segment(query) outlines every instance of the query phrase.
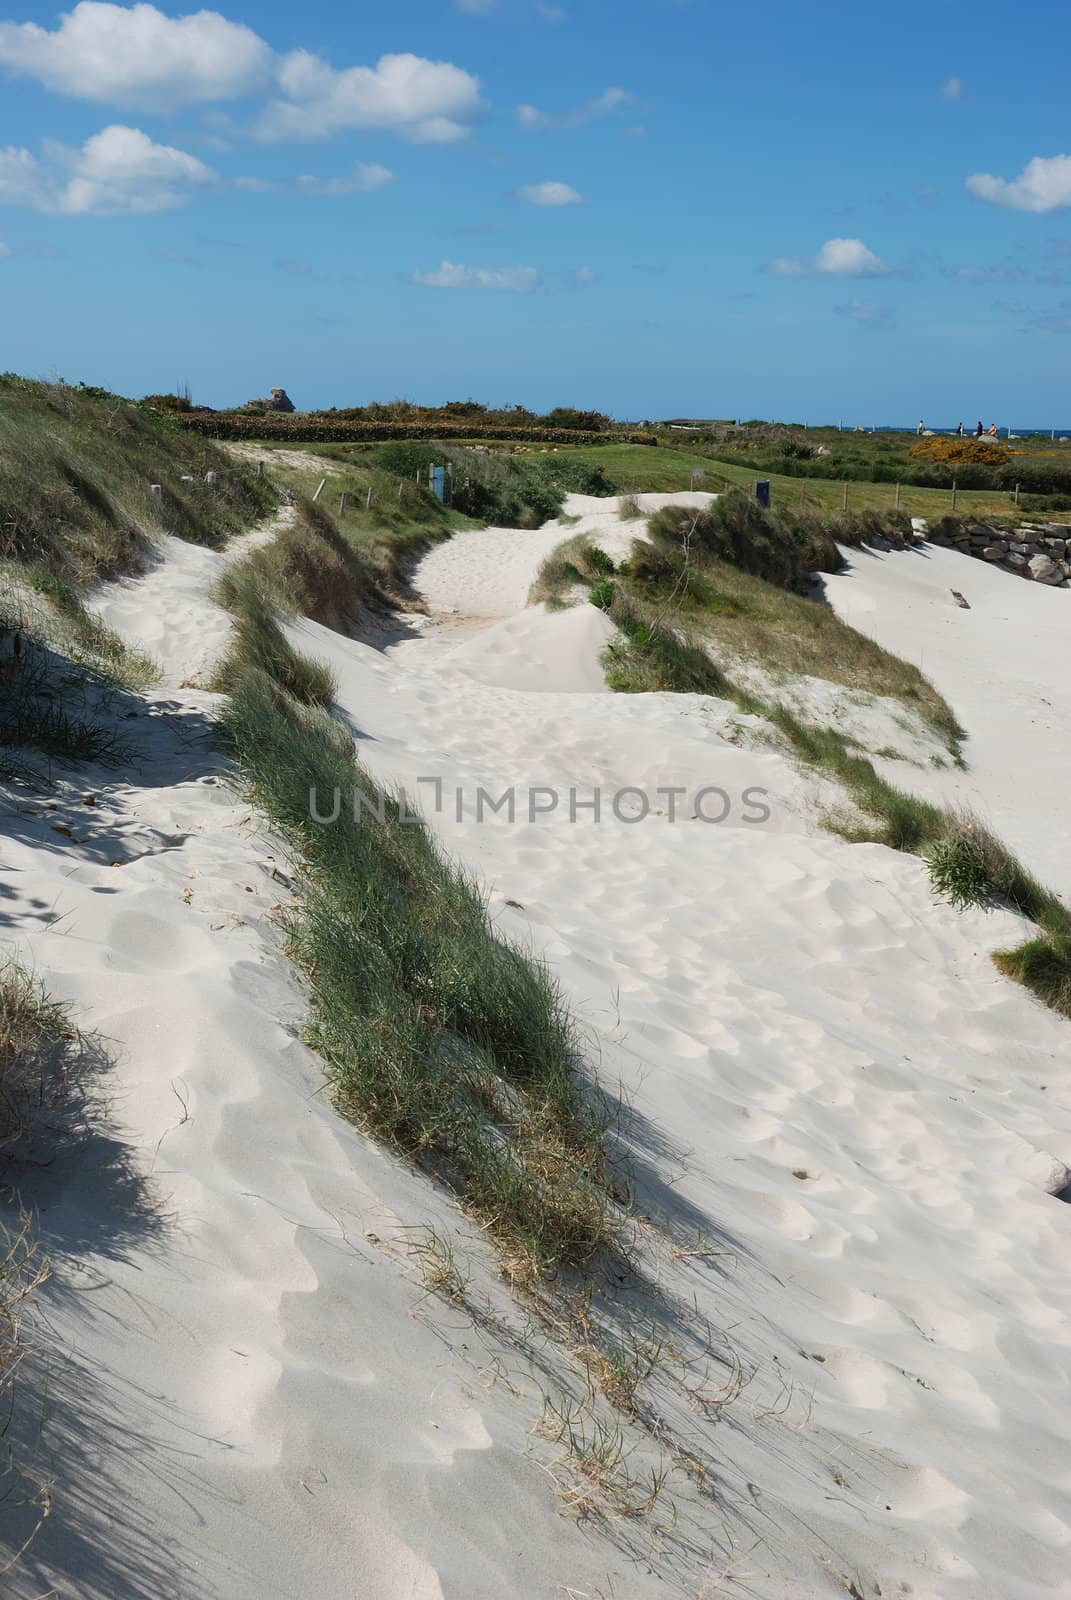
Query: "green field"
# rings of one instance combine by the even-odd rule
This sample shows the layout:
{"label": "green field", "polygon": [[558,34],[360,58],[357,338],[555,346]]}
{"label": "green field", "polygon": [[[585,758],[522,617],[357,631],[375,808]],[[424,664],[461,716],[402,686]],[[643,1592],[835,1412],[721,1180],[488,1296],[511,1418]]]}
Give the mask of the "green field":
{"label": "green field", "polygon": [[[844,508],[844,484],[835,481],[784,476],[738,466],[679,450],[624,444],[568,448],[568,454],[602,467],[623,489],[641,492],[671,492],[691,488],[693,470],[705,473],[695,487],[715,492],[731,484],[748,487],[761,477],[771,482],[771,504],[785,506],[805,505],[832,512]],[[909,515],[935,517],[953,509],[951,490],[903,486],[900,504]],[[977,514],[1014,514],[1015,508],[1012,494],[983,489],[957,492],[957,510]],[[890,509],[896,505],[896,485],[852,481],[847,486],[849,509]]]}
{"label": "green field", "polygon": [[[797,507],[802,505],[829,512],[844,510],[845,483],[837,480],[776,474],[758,466],[751,468],[683,450],[622,442],[587,446],[533,447],[524,454],[529,460],[548,453],[601,467],[621,492],[675,492],[692,488],[692,472],[703,473],[694,486],[713,493],[735,484],[748,489],[759,477],[771,483],[771,505]],[[362,483],[369,464],[362,460],[378,447],[371,445],[305,444],[292,447],[307,457],[320,456],[336,467],[353,472]],[[952,489],[920,487],[904,484],[900,491],[900,507],[911,516],[937,517],[953,510]],[[995,489],[957,490],[956,511],[980,516],[1015,515],[1016,507],[1013,494]],[[847,509],[892,509],[898,501],[895,483],[847,480]],[[289,448],[274,441],[262,447],[277,468],[282,466]],[[302,489],[313,487],[307,467],[302,474]]]}

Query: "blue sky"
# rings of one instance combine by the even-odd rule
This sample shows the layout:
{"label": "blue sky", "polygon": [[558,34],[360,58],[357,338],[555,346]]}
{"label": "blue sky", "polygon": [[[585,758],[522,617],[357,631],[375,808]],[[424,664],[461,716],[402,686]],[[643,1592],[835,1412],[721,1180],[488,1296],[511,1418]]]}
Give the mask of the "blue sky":
{"label": "blue sky", "polygon": [[725,6],[702,0],[397,0],[389,6],[231,1],[219,12],[86,1],[65,12],[23,0],[0,0],[0,367],[141,394],[189,383],[197,400],[221,407],[284,385],[301,408],[400,397],[597,406],[619,416],[775,416],[798,421],[1071,423],[1071,135],[1066,108],[1067,7],[1040,0],[1019,23],[1004,3]]}

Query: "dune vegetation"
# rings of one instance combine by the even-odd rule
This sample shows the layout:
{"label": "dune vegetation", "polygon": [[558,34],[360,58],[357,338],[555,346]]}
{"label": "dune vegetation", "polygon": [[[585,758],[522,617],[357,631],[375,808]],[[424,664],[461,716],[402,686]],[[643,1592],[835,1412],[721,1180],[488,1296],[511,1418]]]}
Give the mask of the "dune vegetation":
{"label": "dune vegetation", "polygon": [[668,691],[713,694],[766,721],[777,738],[804,764],[837,780],[854,806],[850,815],[828,814],[826,825],[852,841],[873,841],[925,857],[936,892],[956,904],[1005,904],[1037,924],[1038,936],[993,957],[1001,971],[1021,982],[1049,1006],[1071,1017],[1071,911],[1059,897],[1044,888],[994,836],[975,821],[891,784],[845,733],[816,724],[771,694],[758,693],[734,676],[734,667],[750,661],[777,672],[805,673],[900,701],[924,718],[961,765],[963,733],[951,708],[920,672],[842,622],[820,599],[801,594],[808,566],[833,571],[840,562],[835,540],[852,545],[875,537],[907,543],[911,530],[895,517],[818,521],[808,516],[763,511],[744,496],[727,493],[699,512],[673,506],[649,519],[647,540],[635,540],[628,560],[619,564],[583,538],[565,543],[546,563],[532,596],[559,603],[579,586],[619,629],[603,658],[608,685],[621,692]]}
{"label": "dune vegetation", "polygon": [[[356,762],[351,737],[321,708],[330,691],[322,669],[294,652],[285,640],[268,599],[248,572],[229,591],[238,618],[234,647],[216,681],[228,694],[221,726],[238,775],[256,804],[294,847],[304,878],[300,902],[286,922],[289,950],[306,978],[313,1012],[307,1037],[323,1059],[339,1108],[451,1186],[501,1244],[512,1276],[527,1283],[563,1265],[579,1266],[613,1243],[617,1232],[605,1136],[613,1117],[610,1104],[584,1075],[577,1035],[556,984],[545,968],[494,933],[482,890],[444,857],[421,824],[407,817]],[[340,797],[341,814],[327,826],[311,816],[310,795]],[[354,795],[363,796],[363,811],[354,812]]]}

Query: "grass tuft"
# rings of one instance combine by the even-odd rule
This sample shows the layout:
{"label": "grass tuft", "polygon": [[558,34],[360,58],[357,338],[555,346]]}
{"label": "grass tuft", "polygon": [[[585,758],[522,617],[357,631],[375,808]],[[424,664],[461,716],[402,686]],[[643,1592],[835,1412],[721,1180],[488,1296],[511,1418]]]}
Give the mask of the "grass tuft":
{"label": "grass tuft", "polygon": [[[313,1012],[308,1041],[320,1052],[341,1110],[451,1186],[501,1243],[514,1277],[528,1278],[586,1261],[616,1238],[604,1140],[611,1118],[609,1103],[585,1080],[576,1036],[558,987],[546,968],[495,934],[483,896],[473,881],[442,856],[422,825],[413,825],[357,764],[351,739],[324,711],[301,701],[288,687],[291,665],[253,648],[271,622],[268,600],[250,588],[242,601],[249,619],[228,664],[224,733],[241,779],[259,806],[290,840],[304,868],[305,891],[287,926],[290,950],[308,980]],[[368,802],[354,817],[355,790]]]}

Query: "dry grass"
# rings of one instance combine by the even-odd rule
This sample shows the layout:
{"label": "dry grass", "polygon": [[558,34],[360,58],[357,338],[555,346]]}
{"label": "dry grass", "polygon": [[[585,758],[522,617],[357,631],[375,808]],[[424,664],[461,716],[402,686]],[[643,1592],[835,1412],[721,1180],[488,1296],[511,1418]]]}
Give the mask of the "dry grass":
{"label": "dry grass", "polygon": [[32,1152],[43,1135],[52,1136],[62,1120],[64,1107],[77,1087],[79,1070],[85,1064],[86,1042],[71,1021],[68,1008],[47,998],[40,985],[27,970],[10,958],[0,966],[0,1158],[11,1159]]}
{"label": "dry grass", "polygon": [[[48,1276],[47,1265],[41,1257],[29,1218],[22,1214],[17,1231],[0,1230],[0,1435],[4,1434],[15,1402],[19,1370],[28,1354],[24,1334],[24,1315],[33,1295]],[[29,1512],[29,1529],[18,1547],[0,1565],[0,1578],[13,1572],[52,1508],[48,1486],[21,1465],[11,1450],[0,1444],[0,1512],[20,1510],[24,1519]]]}
{"label": "dry grass", "polygon": [[[0,377],[0,558],[43,567],[77,585],[135,569],[148,541],[164,532],[205,545],[219,545],[227,535],[244,530],[268,510],[274,497],[270,487],[213,445],[185,433],[166,418],[112,394],[33,382],[8,375]],[[160,497],[149,494],[152,482],[161,485]],[[213,487],[205,482],[209,470],[217,474]]]}
{"label": "dry grass", "polygon": [[221,580],[217,598],[231,611],[241,610],[239,588],[249,578],[280,610],[305,616],[343,633],[362,621],[371,612],[383,612],[391,603],[379,580],[375,564],[367,552],[341,532],[335,520],[321,504],[304,497],[298,501],[292,521],[282,526],[274,540],[231,566]]}

